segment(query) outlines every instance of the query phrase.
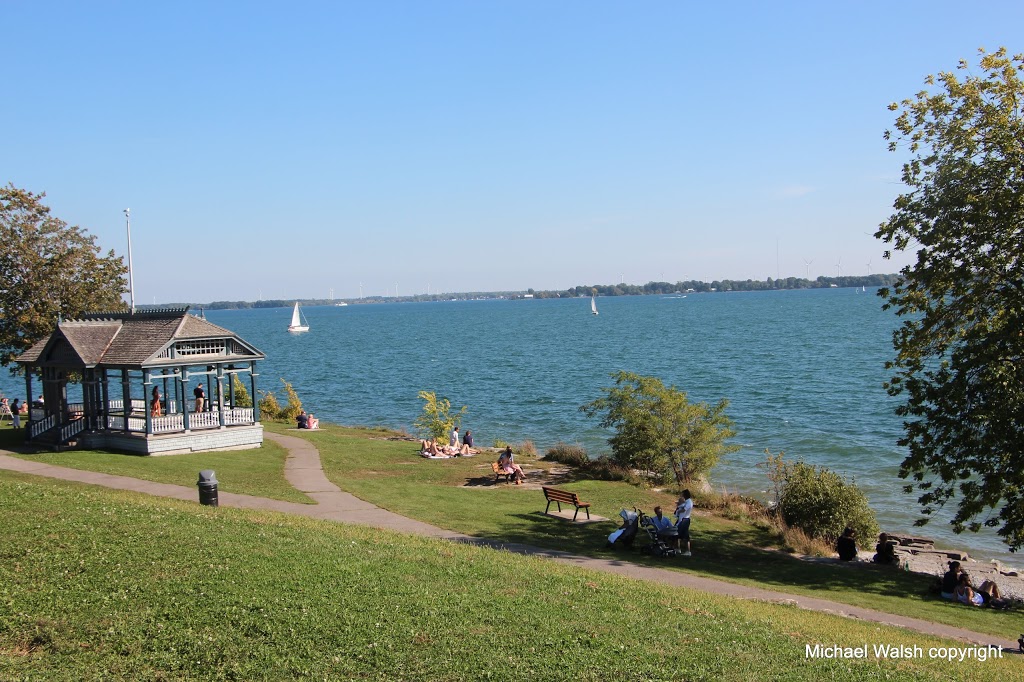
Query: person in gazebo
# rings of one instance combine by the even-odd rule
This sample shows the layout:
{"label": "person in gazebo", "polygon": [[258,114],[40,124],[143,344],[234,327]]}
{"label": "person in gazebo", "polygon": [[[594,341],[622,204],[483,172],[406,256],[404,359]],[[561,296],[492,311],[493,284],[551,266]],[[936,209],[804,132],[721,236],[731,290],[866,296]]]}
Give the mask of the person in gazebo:
{"label": "person in gazebo", "polygon": [[160,417],[162,413],[161,395],[157,386],[154,386],[152,392],[152,398],[150,406],[150,411],[151,417]]}

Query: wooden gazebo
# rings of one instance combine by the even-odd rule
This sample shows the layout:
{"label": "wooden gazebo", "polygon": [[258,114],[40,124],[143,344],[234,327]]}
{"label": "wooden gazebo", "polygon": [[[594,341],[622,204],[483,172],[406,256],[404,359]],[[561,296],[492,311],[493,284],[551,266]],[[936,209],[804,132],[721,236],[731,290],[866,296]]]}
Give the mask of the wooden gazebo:
{"label": "wooden gazebo", "polygon": [[[266,356],[233,333],[192,314],[186,308],[85,314],[80,319],[61,321],[50,337],[35,344],[16,360],[25,369],[27,401],[31,406],[25,435],[29,441],[60,448],[75,442],[85,447],[122,450],[142,454],[169,454],[198,451],[260,447],[263,437],[256,392],[256,362]],[[246,377],[253,406],[237,406],[233,377]],[[206,396],[201,412],[197,411],[192,392],[202,382]],[[81,402],[68,401],[68,382],[81,383]],[[159,411],[151,407],[154,386],[159,393]],[[42,393],[34,392],[33,379],[41,379]]]}

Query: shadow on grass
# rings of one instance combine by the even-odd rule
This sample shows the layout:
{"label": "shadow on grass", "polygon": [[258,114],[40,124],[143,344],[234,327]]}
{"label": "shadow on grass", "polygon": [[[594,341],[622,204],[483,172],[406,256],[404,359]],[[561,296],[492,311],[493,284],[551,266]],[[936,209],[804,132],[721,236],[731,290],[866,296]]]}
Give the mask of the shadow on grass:
{"label": "shadow on grass", "polygon": [[821,598],[827,598],[830,591],[853,591],[863,594],[903,598],[910,596],[928,598],[933,578],[868,564],[852,565],[808,563],[782,552],[755,548],[764,541],[763,532],[756,529],[702,530],[698,522],[694,527],[691,544],[694,555],[684,563],[674,558],[654,557],[641,551],[649,541],[642,532],[637,535],[633,549],[608,546],[607,537],[618,525],[614,521],[583,524],[536,512],[509,515],[509,522],[490,532],[479,532],[475,535],[490,544],[521,544],[603,559],[624,564],[630,563],[693,572],[706,576],[753,584],[769,589],[803,588],[822,593]]}

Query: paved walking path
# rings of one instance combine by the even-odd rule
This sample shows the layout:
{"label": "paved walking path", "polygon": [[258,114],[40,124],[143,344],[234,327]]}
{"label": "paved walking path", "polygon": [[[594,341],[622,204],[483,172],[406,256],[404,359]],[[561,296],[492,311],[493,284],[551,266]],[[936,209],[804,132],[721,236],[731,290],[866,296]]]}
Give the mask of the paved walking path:
{"label": "paved walking path", "polygon": [[[1016,641],[922,620],[867,609],[817,598],[746,586],[671,570],[645,566],[619,560],[595,558],[521,544],[494,542],[446,530],[384,510],[342,491],[327,478],[323,471],[318,451],[312,444],[302,438],[265,432],[265,437],[285,447],[289,452],[285,466],[285,477],[292,485],[316,501],[316,505],[293,503],[246,495],[218,492],[219,505],[240,508],[269,510],[321,519],[388,529],[413,534],[488,546],[642,580],[738,598],[790,604],[809,610],[831,613],[866,621],[902,627],[922,633],[980,644],[990,644],[1017,650]],[[191,501],[199,498],[196,488],[55,466],[9,456],[0,452],[0,469]]]}

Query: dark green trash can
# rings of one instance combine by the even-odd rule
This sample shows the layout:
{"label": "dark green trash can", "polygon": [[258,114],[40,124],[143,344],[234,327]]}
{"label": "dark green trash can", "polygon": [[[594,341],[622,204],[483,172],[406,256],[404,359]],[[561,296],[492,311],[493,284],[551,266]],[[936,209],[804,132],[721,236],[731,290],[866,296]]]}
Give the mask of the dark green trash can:
{"label": "dark green trash can", "polygon": [[214,470],[204,470],[199,473],[198,486],[200,504],[210,506],[218,506],[218,482],[216,478]]}

